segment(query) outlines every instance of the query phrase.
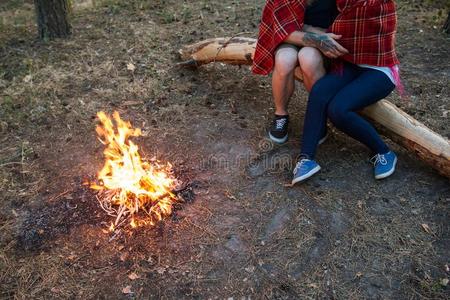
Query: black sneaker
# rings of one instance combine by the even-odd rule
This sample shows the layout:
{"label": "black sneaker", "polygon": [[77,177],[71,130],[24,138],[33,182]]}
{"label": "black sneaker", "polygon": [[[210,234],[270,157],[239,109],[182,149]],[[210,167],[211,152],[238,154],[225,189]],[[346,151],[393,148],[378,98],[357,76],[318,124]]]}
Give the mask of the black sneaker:
{"label": "black sneaker", "polygon": [[269,131],[269,137],[272,141],[276,143],[281,144],[285,143],[288,139],[288,129],[289,117],[288,115],[284,116],[281,116],[275,115],[270,128]]}

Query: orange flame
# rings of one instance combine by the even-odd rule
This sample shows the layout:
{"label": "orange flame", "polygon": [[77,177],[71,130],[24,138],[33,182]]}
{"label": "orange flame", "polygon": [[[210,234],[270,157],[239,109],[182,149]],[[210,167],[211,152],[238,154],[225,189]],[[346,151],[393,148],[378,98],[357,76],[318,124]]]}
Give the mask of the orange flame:
{"label": "orange flame", "polygon": [[[99,200],[102,207],[109,214],[116,217],[115,223],[111,225],[110,230],[114,231],[124,218],[129,218],[131,228],[147,224],[153,225],[172,212],[172,203],[177,199],[171,191],[176,183],[175,179],[171,177],[171,165],[163,166],[156,161],[151,164],[142,160],[138,151],[138,146],[128,139],[132,137],[136,137],[141,135],[140,129],[134,129],[130,123],[122,120],[118,112],[112,113],[113,120],[103,112],[98,112],[100,123],[96,128],[99,139],[106,147],[104,151],[105,164],[97,176],[101,184],[92,184],[91,188],[104,191],[106,196]],[[146,218],[137,218],[138,212],[145,212]]]}

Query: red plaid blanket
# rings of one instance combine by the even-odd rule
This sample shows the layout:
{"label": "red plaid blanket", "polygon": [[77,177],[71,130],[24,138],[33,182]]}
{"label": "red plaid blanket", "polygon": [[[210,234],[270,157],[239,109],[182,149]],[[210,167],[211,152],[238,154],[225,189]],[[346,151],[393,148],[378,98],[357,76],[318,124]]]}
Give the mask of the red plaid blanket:
{"label": "red plaid blanket", "polygon": [[355,64],[365,64],[377,66],[386,66],[391,67],[399,63],[395,50],[395,37],[397,18],[395,4],[393,0],[336,0],[339,14],[328,31],[343,36],[338,42],[349,51],[349,53],[341,58]]}
{"label": "red plaid blanket", "polygon": [[266,75],[272,71],[274,63],[274,50],[286,39],[288,35],[295,31],[303,29],[304,14],[306,5],[306,0],[267,0],[263,10],[262,17],[259,29],[259,35],[254,57],[252,70],[255,74]]}
{"label": "red plaid blanket", "polygon": [[[339,13],[329,31],[343,36],[338,42],[350,52],[341,58],[355,64],[365,64],[379,66],[387,66],[391,67],[399,63],[395,52],[396,12],[394,0],[336,0]],[[256,74],[267,75],[272,71],[274,63],[274,51],[292,31],[302,30],[306,4],[306,0],[267,0],[262,16],[252,70]]]}

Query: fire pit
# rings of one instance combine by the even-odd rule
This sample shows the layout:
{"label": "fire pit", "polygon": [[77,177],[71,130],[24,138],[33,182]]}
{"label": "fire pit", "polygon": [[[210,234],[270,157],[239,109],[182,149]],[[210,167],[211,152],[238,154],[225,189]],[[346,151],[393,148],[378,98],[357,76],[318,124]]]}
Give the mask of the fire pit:
{"label": "fire pit", "polygon": [[96,129],[100,142],[106,146],[103,153],[105,157],[105,164],[98,174],[98,182],[91,184],[91,188],[98,191],[96,197],[101,207],[106,213],[114,218],[108,229],[112,231],[121,226],[127,226],[136,227],[146,225],[153,225],[172,213],[173,204],[177,202],[178,198],[174,190],[179,184],[173,173],[171,163],[162,163],[155,158],[146,161],[141,158],[138,146],[129,139],[133,137],[139,137],[142,131],[138,128],[133,128],[130,122],[122,120],[118,112],[113,113],[112,118],[102,111],[97,114],[100,122]]}

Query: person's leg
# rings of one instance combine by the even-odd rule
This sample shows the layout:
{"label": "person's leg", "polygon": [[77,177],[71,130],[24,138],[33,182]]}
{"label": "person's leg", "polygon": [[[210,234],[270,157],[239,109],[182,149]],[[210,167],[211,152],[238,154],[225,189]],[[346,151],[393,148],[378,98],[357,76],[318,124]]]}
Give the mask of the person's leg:
{"label": "person's leg", "polygon": [[309,159],[314,159],[318,143],[318,142],[326,131],[327,111],[328,104],[338,92],[358,75],[358,70],[353,66],[349,64],[344,64],[342,74],[330,73],[327,74],[316,82],[313,86],[310,93],[304,120],[302,142],[300,155]]}
{"label": "person's leg", "polygon": [[339,129],[350,136],[364,144],[368,147],[375,153],[383,154],[389,152],[389,148],[380,137],[372,125],[357,113],[357,111],[378,101],[389,95],[394,90],[395,86],[392,82],[383,72],[376,70],[364,68],[359,76],[338,92],[328,105],[328,116],[331,122]]}
{"label": "person's leg", "polygon": [[294,91],[294,70],[298,63],[298,47],[282,44],[275,53],[275,59],[274,70],[272,76],[272,89],[276,115],[281,116],[288,115],[288,111],[287,108],[289,100]]}
{"label": "person's leg", "polygon": [[310,92],[314,84],[327,73],[324,66],[324,59],[321,53],[318,49],[311,47],[304,47],[300,49],[298,55],[298,59],[300,67],[303,77],[303,83],[306,90]]}
{"label": "person's leg", "polygon": [[320,167],[314,159],[318,143],[326,129],[327,111],[328,104],[339,91],[341,89],[355,78],[359,73],[358,69],[351,65],[345,64],[342,74],[329,73],[317,81],[312,88],[310,94],[304,121],[303,136],[300,157],[299,161],[294,169],[294,174],[292,184],[300,182],[310,177],[319,171]]}
{"label": "person's leg", "polygon": [[365,69],[357,78],[338,93],[329,104],[328,109],[328,116],[335,126],[350,136],[361,142],[370,148],[376,154],[372,159],[374,166],[374,175],[376,179],[382,179],[391,175],[395,170],[397,158],[394,152],[390,151],[388,147],[377,133],[373,126],[358,114],[355,112],[382,99],[389,95],[395,87],[389,78],[381,71],[370,69]]}

